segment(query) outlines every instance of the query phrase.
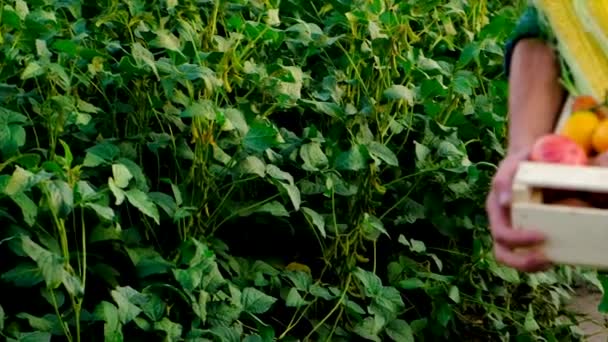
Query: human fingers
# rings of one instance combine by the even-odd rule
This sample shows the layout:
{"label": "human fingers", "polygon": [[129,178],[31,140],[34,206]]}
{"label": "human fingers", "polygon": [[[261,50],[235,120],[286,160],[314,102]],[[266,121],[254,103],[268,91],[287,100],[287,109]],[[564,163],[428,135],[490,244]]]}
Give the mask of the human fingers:
{"label": "human fingers", "polygon": [[498,199],[501,206],[507,206],[510,204],[512,196],[512,183],[520,161],[527,159],[528,151],[522,151],[510,155],[502,161],[492,181],[492,189],[497,190]]}
{"label": "human fingers", "polygon": [[543,253],[537,250],[530,251],[527,253],[518,253],[511,250],[500,244],[495,244],[494,249],[495,258],[500,263],[518,270],[521,271],[530,273],[544,271],[551,267],[552,264],[548,260]]}
{"label": "human fingers", "polygon": [[509,216],[509,209],[502,206],[499,202],[496,191],[492,190],[489,195],[486,205],[486,209],[489,220],[491,233],[496,244],[502,245],[508,248],[525,247],[533,246],[544,242],[545,238],[544,234],[531,230],[525,230],[513,229],[510,224]]}

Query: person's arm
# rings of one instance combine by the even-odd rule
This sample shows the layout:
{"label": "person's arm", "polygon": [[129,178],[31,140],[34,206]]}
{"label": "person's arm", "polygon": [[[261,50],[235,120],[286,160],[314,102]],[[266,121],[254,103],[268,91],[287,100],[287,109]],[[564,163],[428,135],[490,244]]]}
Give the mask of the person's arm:
{"label": "person's arm", "polygon": [[555,52],[544,40],[533,38],[520,39],[513,51],[510,65],[508,102],[509,112],[509,140],[508,147],[509,153],[518,152],[524,149],[529,149],[538,137],[553,131],[558,116],[563,105],[566,93],[560,82],[560,65]]}
{"label": "person's arm", "polygon": [[565,98],[565,92],[560,83],[560,65],[556,54],[548,42],[550,28],[541,23],[539,11],[533,6],[527,6],[505,46],[504,69],[509,81],[509,95],[508,99],[509,115],[509,152],[517,152],[530,147],[539,136],[552,131]]}
{"label": "person's arm", "polygon": [[[560,68],[556,54],[543,32],[536,11],[530,7],[518,24],[515,33],[507,44],[505,58],[505,68],[509,83],[508,105],[509,137],[507,154],[501,162],[493,179],[486,203],[490,229],[494,242],[494,254],[498,262],[525,272],[535,272],[547,269],[551,264],[541,250],[533,248],[544,242],[545,236],[541,232],[530,230],[512,229],[510,217],[510,205],[512,197],[512,181],[519,163],[528,159],[530,149],[537,138],[552,131],[564,99],[565,92],[560,82]],[[518,248],[533,247],[523,251]]]}

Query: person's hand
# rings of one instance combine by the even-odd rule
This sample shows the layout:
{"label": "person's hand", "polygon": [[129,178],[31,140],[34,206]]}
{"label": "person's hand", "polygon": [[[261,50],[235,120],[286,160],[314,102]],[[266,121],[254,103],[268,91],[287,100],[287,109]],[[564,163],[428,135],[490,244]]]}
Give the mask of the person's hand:
{"label": "person's hand", "polygon": [[[520,162],[528,159],[529,149],[509,153],[500,164],[492,182],[491,190],[486,201],[486,209],[489,219],[491,233],[494,240],[494,253],[498,262],[524,272],[538,272],[546,269],[551,265],[538,249],[534,248],[544,242],[545,237],[542,233],[531,230],[520,230],[511,228],[510,207],[512,196],[512,185],[514,176]],[[523,247],[531,248],[529,249],[515,251],[515,249]]]}

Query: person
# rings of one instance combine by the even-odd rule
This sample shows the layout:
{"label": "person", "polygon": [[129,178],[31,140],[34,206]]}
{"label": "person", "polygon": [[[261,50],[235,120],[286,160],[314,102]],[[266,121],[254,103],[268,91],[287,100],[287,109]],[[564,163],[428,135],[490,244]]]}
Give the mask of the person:
{"label": "person", "polygon": [[508,144],[505,155],[494,176],[486,202],[486,209],[494,245],[494,254],[497,262],[524,272],[536,272],[545,270],[552,265],[539,250],[534,248],[516,250],[522,247],[535,247],[545,241],[545,236],[531,227],[525,227],[532,230],[515,230],[510,224],[510,204],[512,196],[511,189],[513,177],[520,162],[528,159],[531,148],[537,138],[553,131],[555,125],[567,94],[560,82],[560,66],[557,54],[548,38],[549,28],[540,20],[538,10],[529,5],[518,22],[505,47],[504,69],[508,79]]}

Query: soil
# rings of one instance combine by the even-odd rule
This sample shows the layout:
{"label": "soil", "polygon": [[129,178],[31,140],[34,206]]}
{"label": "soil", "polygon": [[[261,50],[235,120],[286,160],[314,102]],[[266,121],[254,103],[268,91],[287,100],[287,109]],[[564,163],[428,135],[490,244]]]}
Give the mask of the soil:
{"label": "soil", "polygon": [[585,339],[582,341],[593,342],[604,342],[608,341],[608,315],[600,313],[598,310],[598,305],[602,298],[602,294],[596,289],[592,289],[585,287],[580,287],[572,297],[570,302],[568,308],[578,314],[579,328],[585,333]]}

